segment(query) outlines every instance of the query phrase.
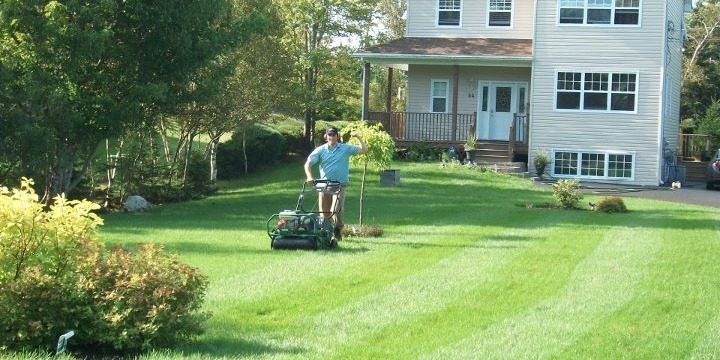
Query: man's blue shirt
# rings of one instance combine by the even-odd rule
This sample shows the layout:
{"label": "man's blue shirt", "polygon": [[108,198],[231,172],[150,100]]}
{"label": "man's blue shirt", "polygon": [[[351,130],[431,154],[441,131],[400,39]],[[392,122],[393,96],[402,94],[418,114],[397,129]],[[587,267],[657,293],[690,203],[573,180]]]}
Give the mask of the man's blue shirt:
{"label": "man's blue shirt", "polygon": [[343,184],[347,184],[349,180],[349,157],[359,152],[360,148],[354,145],[343,143],[338,143],[334,149],[330,149],[327,143],[314,149],[309,156],[310,162],[314,165],[319,163],[320,179],[337,181]]}

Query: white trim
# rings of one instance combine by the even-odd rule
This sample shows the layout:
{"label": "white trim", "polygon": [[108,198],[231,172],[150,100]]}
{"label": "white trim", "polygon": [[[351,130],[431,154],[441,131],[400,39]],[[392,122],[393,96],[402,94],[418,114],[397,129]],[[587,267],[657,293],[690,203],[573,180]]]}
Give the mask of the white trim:
{"label": "white trim", "polygon": [[[553,112],[572,112],[595,113],[615,113],[638,114],[638,105],[640,90],[640,74],[638,70],[620,70],[600,69],[588,68],[580,69],[575,68],[571,69],[555,69],[554,75],[553,102]],[[588,109],[584,109],[584,95],[587,91],[584,89],[585,75],[588,73],[603,73],[608,75],[608,87],[607,91],[608,97],[608,103],[606,110]],[[612,74],[630,74],[635,75],[634,110],[630,111],[624,110],[610,110],[611,95],[613,94],[612,87]],[[575,91],[580,94],[580,109],[557,109],[558,81],[558,72],[569,73],[581,73],[580,86],[580,90]],[[631,93],[629,92],[621,92],[617,91],[614,93]]]}
{"label": "white trim", "polygon": [[[581,0],[583,3],[583,23],[560,23],[561,1],[563,0],[556,0],[556,26],[578,26],[601,27],[642,27],[642,17],[643,13],[642,8],[642,0],[639,0],[638,13],[638,24],[614,24],[616,9],[620,8],[621,9],[626,7],[615,7],[616,1],[612,0],[610,10],[611,11],[610,16],[611,16],[609,24],[587,24],[587,12],[590,7],[589,6],[587,0]],[[637,9],[634,7],[627,7],[631,9]],[[565,7],[568,8],[579,8],[577,7]],[[593,9],[597,9],[599,7],[593,7]]]}
{"label": "white trim", "polygon": [[[462,20],[463,16],[464,0],[456,0],[460,2],[459,9],[442,9],[442,11],[457,11],[459,14],[458,21],[458,25],[440,25],[439,23],[440,19],[439,14],[441,10],[440,7],[440,0],[435,0],[435,10],[436,17],[434,27],[442,29],[462,28]],[[456,1],[454,0],[448,0],[451,1]]]}
{"label": "white trim", "polygon": [[[552,148],[550,154],[551,152],[550,172],[551,176],[558,178],[573,178],[593,180],[631,181],[635,180],[637,157],[636,152],[632,151],[608,150],[575,149],[559,148]],[[609,169],[609,155],[627,155],[632,156],[631,169],[631,177],[608,177]],[[605,156],[604,165],[604,176],[599,176],[581,175],[582,154],[601,154]],[[555,157],[557,152],[574,153],[578,155],[575,166],[577,173],[575,174],[555,174]]]}
{"label": "white trim", "polygon": [[[486,0],[486,10],[487,8],[485,19],[486,17],[486,28],[491,29],[508,30],[512,30],[514,26],[514,22],[515,16],[514,17],[515,7],[515,0],[506,0],[510,2],[510,11],[502,10],[490,10],[490,2],[494,0]],[[506,26],[496,25],[490,25],[490,12],[509,12],[510,16],[510,25]]]}
{"label": "white trim", "polygon": [[[448,113],[449,111],[448,106],[449,108],[449,91],[450,83],[449,79],[431,79],[430,90],[430,94],[429,113]],[[446,83],[445,94],[444,98],[445,100],[445,111],[439,112],[434,111],[434,99],[441,98],[434,95],[435,91],[435,83]]]}

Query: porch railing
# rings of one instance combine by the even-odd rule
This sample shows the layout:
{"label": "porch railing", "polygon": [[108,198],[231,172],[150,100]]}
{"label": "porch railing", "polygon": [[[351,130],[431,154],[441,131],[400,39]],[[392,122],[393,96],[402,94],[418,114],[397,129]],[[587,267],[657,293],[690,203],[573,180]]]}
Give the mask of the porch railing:
{"label": "porch railing", "polygon": [[704,156],[708,156],[711,152],[710,146],[711,144],[709,135],[691,134],[680,134],[680,144],[679,148],[681,153],[678,155],[682,158],[687,159],[693,158],[696,160],[702,160]]}
{"label": "porch railing", "polygon": [[395,140],[408,141],[451,142],[466,142],[470,125],[476,123],[476,114],[421,113],[409,112],[369,112],[369,116],[368,120],[372,123],[381,123],[383,127]]}
{"label": "porch railing", "polygon": [[529,114],[519,114],[515,113],[509,131],[509,135],[508,158],[513,159],[515,154],[519,152],[527,154],[529,127]]}

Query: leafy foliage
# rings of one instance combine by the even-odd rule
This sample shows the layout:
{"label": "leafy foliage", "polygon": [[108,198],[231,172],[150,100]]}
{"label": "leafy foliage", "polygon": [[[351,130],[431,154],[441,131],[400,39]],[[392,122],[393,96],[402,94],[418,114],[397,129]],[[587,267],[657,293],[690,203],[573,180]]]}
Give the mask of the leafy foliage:
{"label": "leafy foliage", "polygon": [[684,66],[682,89],[682,118],[687,119],[693,119],[697,120],[703,117],[706,109],[717,100],[718,84],[720,84],[720,65],[717,61],[720,50],[718,43],[720,36],[720,4],[715,0],[700,1],[695,10],[688,19],[687,32],[688,40],[684,52]]}
{"label": "leafy foliage", "polygon": [[621,197],[610,196],[609,197],[605,197],[600,200],[595,206],[595,210],[608,213],[623,213],[628,211],[626,206],[623,201]]}
{"label": "leafy foliage", "polygon": [[[709,135],[711,140],[712,145],[711,148],[714,149],[720,148],[720,100],[712,104],[706,111],[698,127],[698,131],[702,134]],[[711,154],[707,154],[708,156]]]}
{"label": "leafy foliage", "polygon": [[[285,141],[283,136],[277,131],[267,126],[260,124],[256,124],[243,131],[242,129],[234,133],[230,141],[221,144],[218,148],[218,176],[225,179],[240,176],[245,173],[246,168],[248,172],[252,172],[275,163],[281,160],[285,151]],[[245,147],[243,150],[243,141],[245,141]]]}
{"label": "leafy foliage", "polygon": [[583,197],[580,191],[580,182],[576,179],[562,179],[553,184],[554,197],[564,209],[572,209],[577,208],[577,204]]}
{"label": "leafy foliage", "polygon": [[56,197],[48,212],[43,210],[30,180],[22,179],[20,188],[11,190],[0,188],[0,314],[0,350],[17,350],[29,348],[47,352],[59,335],[71,328],[77,333],[74,344],[89,351],[130,352],[145,350],[155,346],[171,345],[181,339],[186,339],[201,332],[200,324],[207,316],[199,311],[207,283],[206,277],[193,268],[178,262],[176,257],[162,252],[160,246],[142,245],[136,254],[117,248],[106,253],[96,233],[103,220],[93,213],[99,206],[88,201],[68,200],[61,196]]}

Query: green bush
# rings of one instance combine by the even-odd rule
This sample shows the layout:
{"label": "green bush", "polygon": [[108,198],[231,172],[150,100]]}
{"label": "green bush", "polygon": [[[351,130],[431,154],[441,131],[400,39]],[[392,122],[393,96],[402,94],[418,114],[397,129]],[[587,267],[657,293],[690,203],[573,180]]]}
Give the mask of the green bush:
{"label": "green bush", "polygon": [[[248,128],[244,134],[240,131],[235,132],[232,137],[228,142],[222,143],[218,146],[217,161],[218,171],[218,178],[223,179],[231,178],[240,176],[245,173],[245,156],[247,156],[247,168],[248,172],[253,172],[276,163],[280,161],[285,153],[285,140],[282,134],[266,125],[256,124]],[[243,152],[243,134],[245,138],[246,147]]]}
{"label": "green bush", "polygon": [[555,199],[559,202],[562,207],[566,209],[570,209],[577,208],[578,203],[583,197],[580,191],[580,182],[576,179],[570,179],[568,180],[560,180],[553,185],[554,195]]}
{"label": "green bush", "polygon": [[435,161],[441,159],[442,154],[447,150],[441,148],[435,147],[426,142],[421,141],[413,144],[408,147],[404,154],[404,160],[415,161]]}
{"label": "green bush", "polygon": [[72,345],[81,349],[122,353],[141,351],[156,346],[166,346],[200,333],[200,322],[207,316],[199,311],[207,282],[206,278],[195,269],[179,263],[174,256],[164,254],[159,247],[141,246],[137,255],[117,248],[107,253],[96,235],[96,229],[103,221],[92,212],[100,208],[96,204],[56,197],[49,210],[45,211],[32,187],[32,181],[24,178],[19,189],[0,188],[0,297],[0,351],[31,349],[50,352],[58,336],[71,329],[76,332]]}
{"label": "green bush", "polygon": [[628,211],[626,206],[621,198],[613,196],[608,196],[610,197],[605,197],[600,200],[595,206],[595,210],[607,213],[623,213]]}
{"label": "green bush", "polygon": [[309,148],[309,144],[306,143],[304,136],[304,122],[300,120],[282,115],[272,115],[267,119],[267,124],[272,126],[276,130],[283,136],[286,142],[286,148],[285,150],[286,154],[306,154]]}

